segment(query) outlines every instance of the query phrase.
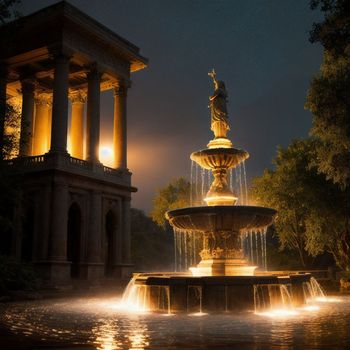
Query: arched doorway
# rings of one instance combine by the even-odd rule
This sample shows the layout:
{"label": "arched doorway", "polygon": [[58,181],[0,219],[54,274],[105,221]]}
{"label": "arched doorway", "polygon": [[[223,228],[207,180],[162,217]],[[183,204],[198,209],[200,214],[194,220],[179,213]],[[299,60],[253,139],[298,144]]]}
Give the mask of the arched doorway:
{"label": "arched doorway", "polygon": [[114,251],[113,247],[116,236],[117,222],[114,214],[111,210],[106,214],[105,221],[105,244],[104,248],[105,262],[105,276],[111,276],[113,271],[113,261]]}
{"label": "arched doorway", "polygon": [[69,209],[68,216],[67,239],[67,261],[71,263],[71,278],[80,278],[80,270],[81,248],[81,212],[79,207],[77,203],[73,203]]}

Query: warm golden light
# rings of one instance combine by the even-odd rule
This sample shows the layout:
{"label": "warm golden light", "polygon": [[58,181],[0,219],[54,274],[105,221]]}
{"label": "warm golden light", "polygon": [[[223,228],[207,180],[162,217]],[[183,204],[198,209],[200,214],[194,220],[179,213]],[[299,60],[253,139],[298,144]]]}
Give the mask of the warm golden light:
{"label": "warm golden light", "polygon": [[195,313],[189,314],[189,316],[200,317],[208,315],[208,313],[201,312],[197,312]]}
{"label": "warm golden light", "polygon": [[209,206],[218,205],[232,205],[237,202],[238,198],[234,196],[211,196],[213,197],[208,197],[204,198],[204,200]]}
{"label": "warm golden light", "polygon": [[110,145],[101,145],[99,149],[99,156],[100,162],[107,166],[112,167],[113,167],[114,160],[114,156],[112,146]]}
{"label": "warm golden light", "polygon": [[299,314],[297,311],[289,309],[273,309],[275,310],[271,310],[263,312],[257,312],[256,314],[261,316],[265,316],[269,317],[276,318],[295,316]]}

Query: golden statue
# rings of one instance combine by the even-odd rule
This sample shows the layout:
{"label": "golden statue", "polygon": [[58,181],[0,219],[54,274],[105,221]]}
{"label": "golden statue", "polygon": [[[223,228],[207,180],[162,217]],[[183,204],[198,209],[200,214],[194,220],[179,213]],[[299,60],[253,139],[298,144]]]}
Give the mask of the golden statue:
{"label": "golden statue", "polygon": [[216,80],[216,74],[214,69],[207,74],[213,79],[214,87],[215,89],[213,95],[209,97],[211,113],[211,129],[214,133],[215,139],[220,138],[227,138],[227,133],[230,128],[228,123],[227,104],[227,93],[224,82]]}

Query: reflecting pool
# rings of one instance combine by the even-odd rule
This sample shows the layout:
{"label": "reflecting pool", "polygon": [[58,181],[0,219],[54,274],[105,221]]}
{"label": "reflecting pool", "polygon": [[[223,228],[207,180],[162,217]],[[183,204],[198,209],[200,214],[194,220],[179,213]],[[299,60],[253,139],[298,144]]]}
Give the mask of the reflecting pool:
{"label": "reflecting pool", "polygon": [[237,314],[209,314],[201,313],[176,315],[143,313],[123,311],[117,298],[80,298],[48,300],[0,304],[0,321],[2,326],[17,334],[33,339],[51,342],[62,342],[69,344],[91,345],[92,348],[108,350],[117,349],[223,349],[234,348],[241,349],[288,348],[292,346],[303,349],[350,349],[350,296],[339,296],[308,305],[301,309],[289,310],[272,310],[258,315],[253,312]]}

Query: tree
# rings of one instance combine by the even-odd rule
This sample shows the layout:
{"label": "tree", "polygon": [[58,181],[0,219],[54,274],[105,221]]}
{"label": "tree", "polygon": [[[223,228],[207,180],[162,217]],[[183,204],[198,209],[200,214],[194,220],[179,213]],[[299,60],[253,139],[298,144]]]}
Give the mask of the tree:
{"label": "tree", "polygon": [[[7,104],[6,95],[1,94],[0,97],[0,161],[5,158],[7,154],[12,152],[11,148],[14,144],[13,142],[12,135],[4,135],[5,127],[11,122],[11,116],[15,114],[14,109],[11,105]],[[20,15],[19,14],[16,9],[17,6],[20,2],[20,0],[0,0],[0,27],[6,24],[8,20],[16,18]],[[2,41],[4,46],[2,49],[8,46],[13,45],[11,31],[9,31],[8,35],[5,36]],[[6,68],[2,62],[0,62],[0,79],[7,74]]]}
{"label": "tree", "polygon": [[278,216],[276,222],[276,228],[282,248],[289,247],[298,251],[301,263],[304,267],[310,263],[310,258],[327,251],[331,253],[338,266],[345,270],[350,270],[350,204],[347,198],[346,192],[342,191],[339,186],[328,180],[324,174],[320,174],[313,164],[319,141],[315,139],[293,141],[286,149],[280,148],[274,161],[275,170],[265,170],[263,176],[254,179],[253,194],[257,202],[278,209]]}
{"label": "tree", "polygon": [[[18,197],[18,193],[17,189],[8,173],[8,168],[1,160],[8,159],[16,155],[18,150],[20,119],[20,112],[12,105],[6,102],[6,96],[1,96],[0,105],[0,192],[0,229],[1,241],[0,254],[9,254],[11,247],[11,238],[13,222],[13,212],[14,204]],[[16,6],[21,2],[18,0],[0,0],[0,26],[4,25],[8,20],[18,16]],[[0,74],[4,73],[5,67],[0,64]],[[10,44],[11,36],[10,34],[6,39]]]}
{"label": "tree", "polygon": [[324,60],[319,73],[313,79],[310,86],[305,107],[310,110],[313,116],[311,135],[319,139],[316,149],[316,155],[312,163],[317,166],[319,171],[323,173],[335,183],[345,189],[350,186],[350,2],[346,0],[312,0],[311,8],[320,7],[326,16],[323,22],[315,24],[310,34],[310,42],[320,42],[324,48]]}
{"label": "tree", "polygon": [[314,23],[310,35],[310,42],[315,43],[320,43],[324,48],[326,50],[335,56],[342,55],[349,44],[350,30],[350,24],[349,20],[350,16],[350,4],[348,0],[310,0],[310,7],[313,11],[318,8],[324,13],[325,17],[323,22],[319,23]]}
{"label": "tree", "polygon": [[18,0],[0,0],[0,25],[4,25],[6,22],[8,20],[18,16],[19,15],[16,9],[16,5],[17,5],[22,1]]}
{"label": "tree", "polygon": [[151,215],[152,219],[160,226],[164,228],[166,227],[166,223],[165,214],[168,210],[171,210],[189,206],[190,204],[190,184],[185,178],[181,177],[180,178],[174,179],[166,186],[158,190],[158,194],[156,196],[153,201],[153,209]]}
{"label": "tree", "polygon": [[293,249],[298,252],[300,263],[303,267],[310,265],[312,259],[310,255],[306,250],[306,225],[305,223],[308,209],[305,202],[305,194],[306,190],[305,185],[306,179],[302,179],[306,176],[306,170],[308,166],[308,156],[311,145],[309,143],[301,141],[295,141],[286,149],[279,148],[276,157],[273,161],[276,170],[265,170],[262,176],[254,179],[252,190],[252,194],[256,202],[262,205],[274,208],[278,211],[278,216],[275,224],[282,250],[283,249]]}
{"label": "tree", "polygon": [[173,235],[156,224],[151,218],[147,216],[140,210],[132,208],[131,211],[131,247],[132,261],[134,262],[136,270],[149,271],[173,271],[174,254]]}

